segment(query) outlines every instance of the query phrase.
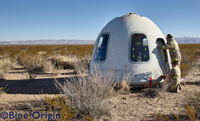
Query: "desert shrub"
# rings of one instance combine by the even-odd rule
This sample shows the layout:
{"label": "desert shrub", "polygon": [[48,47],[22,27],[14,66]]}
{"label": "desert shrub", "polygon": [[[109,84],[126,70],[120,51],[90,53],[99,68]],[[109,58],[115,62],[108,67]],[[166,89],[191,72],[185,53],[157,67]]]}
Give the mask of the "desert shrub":
{"label": "desert shrub", "polygon": [[3,93],[3,87],[0,87],[0,94]]}
{"label": "desert shrub", "polygon": [[144,91],[144,97],[147,97],[154,98],[158,96],[160,96],[160,94],[158,93],[160,93],[158,88],[152,87],[148,87],[150,88],[146,88]]}
{"label": "desert shrub", "polygon": [[[122,81],[118,83],[114,86],[114,90],[119,94],[129,94],[130,93],[129,89],[130,90],[129,82],[127,80],[123,79],[122,80]],[[127,75],[127,77],[128,77],[128,76]]]}
{"label": "desert shrub", "polygon": [[62,67],[64,69],[74,69],[73,66],[74,61],[77,61],[77,58],[74,56],[69,57],[71,56],[65,56],[57,54],[58,55],[54,55],[49,58],[52,63],[55,63],[53,64],[57,67]]}
{"label": "desert shrub", "polygon": [[76,112],[76,108],[71,107],[71,106],[70,102],[69,102],[67,97],[63,97],[57,96],[53,98],[52,98],[45,96],[46,105],[47,105],[50,111],[54,111],[59,112],[59,113],[61,117],[60,121],[61,120],[66,120],[68,121],[75,117]]}
{"label": "desert shrub", "polygon": [[[77,116],[79,116],[83,117],[88,115],[92,117],[99,117],[103,115],[109,115],[111,111],[111,108],[108,99],[116,95],[117,94],[113,89],[113,88],[116,84],[118,82],[117,80],[112,77],[114,77],[114,73],[112,70],[106,71],[104,76],[102,76],[102,75],[98,69],[94,69],[96,70],[90,70],[94,73],[93,74],[92,76],[88,77],[83,76],[83,74],[79,74],[76,78],[73,78],[69,80],[66,80],[63,85],[56,80],[55,81],[56,88],[62,91],[64,95],[68,98],[74,108],[75,106],[77,110]],[[75,69],[80,69],[80,67],[79,67]],[[76,72],[80,72],[82,71],[78,71]]]}
{"label": "desert shrub", "polygon": [[75,61],[72,63],[73,68],[74,68],[77,74],[81,74],[86,73],[88,72],[91,58],[88,54],[87,56],[76,57]]}
{"label": "desert shrub", "polygon": [[80,59],[82,65],[84,65],[84,66],[88,71],[90,64],[91,60],[91,56],[89,55],[83,55],[85,56],[81,56]]}
{"label": "desert shrub", "polygon": [[5,76],[5,74],[1,69],[0,72],[0,81],[3,80],[4,80]]}
{"label": "desert shrub", "polygon": [[33,55],[35,54],[30,53],[28,54],[23,55],[23,54],[17,58],[19,64],[23,66],[25,66],[26,70],[28,73],[27,78],[31,80],[33,80],[37,77],[37,73],[43,73],[52,72],[53,74],[54,69],[54,65],[48,58],[43,56],[44,55],[39,54]]}
{"label": "desert shrub", "polygon": [[0,59],[0,80],[4,80],[6,72],[7,73],[9,73],[7,72],[11,70],[15,68],[13,67],[17,64],[12,60],[9,59],[11,58],[4,58]]}
{"label": "desert shrub", "polygon": [[41,54],[36,54],[28,53],[30,54],[26,53],[28,54],[21,53],[23,54],[18,55],[17,59],[18,63],[19,64],[26,67],[26,71],[28,72],[27,78],[31,80],[33,80],[37,77],[37,73],[42,73],[40,72],[44,73],[51,72],[53,73],[55,64],[52,63],[51,60],[49,60],[48,56],[45,56]]}
{"label": "desert shrub", "polygon": [[200,118],[200,96],[197,92],[196,94],[190,95],[189,96],[186,101],[187,102],[185,106],[185,108],[189,117],[190,120],[192,121],[199,120]]}
{"label": "desert shrub", "polygon": [[163,93],[168,91],[169,93],[171,84],[170,80],[166,79],[167,80],[163,83],[160,83],[156,85],[149,87],[145,89],[144,90],[144,94],[143,92],[144,95],[142,96],[147,97],[153,98],[158,97],[162,97],[163,96],[162,92]]}
{"label": "desert shrub", "polygon": [[6,73],[11,70],[13,69],[16,64],[16,63],[12,61],[8,58],[3,58],[5,59],[0,59],[0,70],[1,70],[5,73]]}
{"label": "desert shrub", "polygon": [[[56,96],[52,98],[47,96],[45,96],[45,103],[47,107],[48,112],[58,112],[56,113],[60,114],[60,119],[56,119],[58,120],[62,120],[67,121],[76,120],[77,118],[75,117],[77,112],[77,110],[75,106],[74,108],[71,104],[71,103],[67,97],[59,96],[56,95]],[[88,115],[82,118],[86,121],[94,121],[94,118],[92,118]]]}
{"label": "desert shrub", "polygon": [[52,61],[51,62],[55,64],[55,67],[62,67],[64,69],[73,69],[77,68],[75,66],[75,62],[77,66],[77,64],[79,64],[83,65],[88,71],[89,67],[91,58],[90,55],[78,56],[70,55],[66,56],[57,54],[58,55],[53,55],[48,59]]}
{"label": "desert shrub", "polygon": [[28,72],[27,78],[31,80],[32,81],[37,77],[37,73],[40,72],[44,71],[43,70],[43,68],[41,56],[31,55],[26,55],[22,62],[26,67],[26,71]]}
{"label": "desert shrub", "polygon": [[46,60],[43,60],[42,64],[43,72],[48,73],[48,72],[52,72],[53,73],[54,72],[54,68],[55,64],[53,64],[50,60],[44,59]]}
{"label": "desert shrub", "polygon": [[160,113],[156,114],[158,113],[154,113],[154,118],[155,116],[156,121],[180,121],[180,119],[177,115],[173,114],[171,114],[168,116],[165,115]]}

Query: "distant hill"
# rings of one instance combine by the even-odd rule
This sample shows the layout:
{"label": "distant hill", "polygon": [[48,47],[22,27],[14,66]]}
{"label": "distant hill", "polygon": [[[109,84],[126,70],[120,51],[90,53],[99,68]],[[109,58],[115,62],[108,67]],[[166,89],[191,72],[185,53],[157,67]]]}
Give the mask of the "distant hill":
{"label": "distant hill", "polygon": [[[85,44],[90,45],[95,43],[95,40],[28,40],[24,41],[0,41],[0,45],[81,45]],[[200,38],[196,37],[176,37],[175,40],[180,44],[192,44],[197,43],[195,44],[200,44]]]}
{"label": "distant hill", "polygon": [[197,43],[195,44],[200,44],[200,38],[196,37],[178,37],[174,39],[180,44],[192,44]]}
{"label": "distant hill", "polygon": [[93,40],[27,40],[25,41],[0,41],[0,45],[77,45],[88,44],[86,45],[94,44],[95,41]]}

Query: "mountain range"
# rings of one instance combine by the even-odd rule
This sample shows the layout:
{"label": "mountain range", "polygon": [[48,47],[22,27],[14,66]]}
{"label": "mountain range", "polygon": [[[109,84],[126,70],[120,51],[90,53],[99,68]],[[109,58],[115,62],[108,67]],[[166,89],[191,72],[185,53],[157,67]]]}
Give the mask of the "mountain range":
{"label": "mountain range", "polygon": [[[0,45],[91,45],[95,43],[95,40],[27,40],[23,41],[22,40],[18,41],[0,41]],[[196,37],[176,37],[175,40],[180,44],[192,44],[197,43],[195,44],[200,44],[200,38]]]}
{"label": "mountain range", "polygon": [[23,41],[22,40],[18,41],[0,41],[0,45],[89,45],[94,44],[94,40],[27,40]]}
{"label": "mountain range", "polygon": [[192,44],[197,43],[195,44],[200,44],[200,38],[196,37],[178,37],[174,39],[180,44]]}

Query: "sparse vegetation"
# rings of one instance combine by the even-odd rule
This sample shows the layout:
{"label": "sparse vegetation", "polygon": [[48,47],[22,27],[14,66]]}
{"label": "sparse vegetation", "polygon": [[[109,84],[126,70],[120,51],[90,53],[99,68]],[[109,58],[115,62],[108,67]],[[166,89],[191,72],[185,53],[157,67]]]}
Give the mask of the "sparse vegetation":
{"label": "sparse vegetation", "polygon": [[73,118],[75,117],[77,110],[76,112],[76,108],[71,107],[71,105],[67,97],[64,98],[64,97],[57,96],[53,98],[48,97],[46,96],[45,98],[46,104],[48,107],[49,108],[49,112],[55,111],[53,112],[59,112],[60,116],[61,116],[60,119],[60,120],[64,120],[69,121]]}
{"label": "sparse vegetation", "polygon": [[[74,78],[70,80],[65,81],[64,85],[60,83],[56,80],[55,79],[55,83],[58,89],[62,91],[64,95],[68,98],[72,106],[72,107],[76,107],[77,111],[77,116],[83,117],[88,115],[92,117],[92,118],[97,117],[97,118],[103,115],[109,115],[111,112],[111,108],[109,104],[108,99],[112,97],[117,94],[113,91],[113,88],[116,84],[114,78],[113,79],[114,74],[113,71],[109,70],[106,74],[108,76],[102,77],[102,75],[98,73],[93,73],[95,74],[90,77],[86,77],[82,74],[78,75],[77,78]],[[76,69],[80,69],[79,64]],[[96,70],[92,70],[96,72],[98,71]],[[76,71],[79,72],[81,71]]]}
{"label": "sparse vegetation", "polygon": [[180,121],[180,119],[177,115],[173,114],[171,114],[168,116],[165,115],[160,113],[156,114],[158,113],[154,113],[154,114],[156,121]]}
{"label": "sparse vegetation", "polygon": [[[60,114],[60,119],[56,119],[59,121],[68,121],[75,120],[79,119],[80,121],[80,117],[76,117],[77,113],[77,111],[76,107],[73,107],[73,106],[67,97],[63,97],[59,96],[56,95],[55,97],[51,98],[47,96],[45,96],[45,103],[46,103],[48,112],[58,112],[56,113]],[[94,121],[95,118],[91,118],[90,115],[87,115],[82,118],[82,119],[86,121]]]}
{"label": "sparse vegetation", "polygon": [[16,64],[16,62],[12,61],[8,58],[4,58],[0,59],[0,80],[3,80],[5,78],[5,74],[9,72],[10,70],[14,69],[14,67]]}
{"label": "sparse vegetation", "polygon": [[22,57],[26,55],[31,53],[33,55],[37,55],[39,54],[44,56],[58,54],[66,56],[74,55],[75,56],[79,56],[92,55],[92,52],[94,45],[7,45],[9,46],[3,45],[5,46],[0,46],[0,53],[1,57],[9,57],[14,59],[15,58]]}
{"label": "sparse vegetation", "polygon": [[[94,45],[15,45],[11,46],[0,46],[0,57],[3,58],[10,59],[11,62],[16,61],[21,65],[27,65],[30,58],[28,57],[32,57],[31,59],[36,63],[37,61],[37,65],[40,65],[40,71],[42,67],[41,61],[38,61],[37,58],[46,58],[50,59],[52,64],[55,64],[55,67],[59,67],[62,66],[62,68],[67,69],[71,69],[73,68],[72,64],[73,60],[74,57],[81,58],[81,60],[87,62],[84,64],[89,65],[90,60],[92,53]],[[179,45],[182,58],[181,62],[182,60],[181,67],[182,77],[186,76],[187,74],[191,69],[191,68],[198,56],[200,56],[200,49],[199,51],[200,44],[181,44]],[[45,69],[42,71],[46,71]],[[38,59],[41,60],[43,59]]]}
{"label": "sparse vegetation", "polygon": [[190,95],[189,96],[186,101],[188,103],[185,104],[185,108],[189,117],[190,120],[192,121],[199,120],[200,118],[200,95],[198,93],[194,93],[196,94]]}
{"label": "sparse vegetation", "polygon": [[[37,77],[38,73],[51,73],[55,76],[61,73],[59,70],[69,69],[73,69],[75,71],[76,77],[69,81],[69,80],[62,84],[57,81],[55,81],[58,88],[63,92],[64,96],[52,98],[46,97],[46,104],[49,108],[49,110],[55,111],[59,111],[62,115],[62,119],[70,120],[76,117],[91,121],[103,115],[110,115],[111,109],[108,99],[115,96],[119,94],[129,94],[129,90],[130,88],[127,80],[123,81],[120,83],[115,83],[112,77],[111,70],[108,74],[109,74],[108,78],[102,78],[101,75],[96,75],[97,73],[88,78],[84,75],[88,70],[93,48],[93,45],[39,45],[27,46],[22,45],[18,46],[0,46],[0,80],[5,78],[5,74],[14,69],[17,64],[22,66],[26,68],[26,72],[28,72],[28,79],[33,80]],[[200,45],[196,44],[192,45],[179,45],[181,50],[182,57],[181,70],[182,74],[182,78],[188,74],[200,55]],[[199,119],[199,107],[200,95],[193,95],[187,99],[187,103],[185,106],[188,116],[190,120],[194,120]],[[165,114],[158,114],[154,113],[157,120],[180,120],[178,116],[174,115],[168,116],[163,115]],[[155,96],[159,95],[159,91],[155,88],[150,88],[145,90],[147,95],[152,94]],[[0,94],[4,89],[5,88],[0,88]],[[164,87],[160,89],[166,90],[168,88]]]}
{"label": "sparse vegetation", "polygon": [[[189,121],[195,121],[200,119],[200,95],[197,93],[193,94],[187,95],[185,96],[187,97],[185,102],[187,103],[183,104],[186,106],[184,107],[187,113],[187,114]],[[168,116],[164,115],[166,114],[157,113],[159,114],[155,113],[154,114],[156,121],[178,121],[182,119],[178,116],[174,114],[172,114]]]}
{"label": "sparse vegetation", "polygon": [[191,70],[193,66],[196,62],[198,58],[200,55],[200,44],[181,44],[179,45],[182,58],[181,61],[181,69],[182,77],[185,77]]}
{"label": "sparse vegetation", "polygon": [[83,65],[83,64],[75,62],[74,67],[78,75],[70,80],[66,80],[64,84],[59,83],[56,79],[55,84],[58,90],[59,89],[69,100],[71,105],[76,108],[77,113],[76,116],[82,117],[90,115],[93,118],[98,118],[103,115],[110,115],[111,111],[111,108],[108,99],[117,95],[117,93],[122,92],[122,91],[127,94],[129,91],[128,79],[124,78],[122,82],[113,77],[115,76],[114,71],[110,69],[105,72],[105,76],[102,76],[98,69],[90,70],[93,74],[86,78],[83,72],[86,72],[88,68]]}

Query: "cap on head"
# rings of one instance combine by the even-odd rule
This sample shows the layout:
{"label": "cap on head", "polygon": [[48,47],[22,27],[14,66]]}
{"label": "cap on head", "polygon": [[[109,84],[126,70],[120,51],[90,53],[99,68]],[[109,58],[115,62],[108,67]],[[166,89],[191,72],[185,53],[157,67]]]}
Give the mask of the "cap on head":
{"label": "cap on head", "polygon": [[168,34],[166,38],[169,39],[173,37],[171,34]]}
{"label": "cap on head", "polygon": [[175,58],[173,60],[172,58],[172,63],[175,63],[179,61],[177,60],[179,59]]}

